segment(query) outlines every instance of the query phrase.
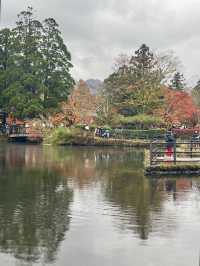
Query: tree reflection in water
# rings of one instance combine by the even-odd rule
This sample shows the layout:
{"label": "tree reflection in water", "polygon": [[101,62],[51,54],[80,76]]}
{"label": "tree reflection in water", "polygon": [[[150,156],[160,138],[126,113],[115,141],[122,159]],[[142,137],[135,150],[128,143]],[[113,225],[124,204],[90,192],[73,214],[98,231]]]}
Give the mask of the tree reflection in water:
{"label": "tree reflection in water", "polygon": [[[149,179],[144,176],[143,163],[143,151],[132,151],[131,158],[129,154],[124,154],[123,159],[120,164],[119,162],[110,164],[107,174],[107,178],[105,179],[104,188],[106,198],[115,206],[119,207],[122,213],[123,221],[127,223],[127,228],[132,229],[135,233],[139,234],[140,238],[144,240],[148,239],[149,233],[153,231],[152,224],[152,219],[156,217],[156,215],[160,213],[162,209],[162,201],[164,200],[162,191],[157,191],[158,180]],[[124,221],[124,214],[126,214],[127,221]],[[120,221],[120,214],[119,219]]]}
{"label": "tree reflection in water", "polygon": [[[163,177],[157,178],[148,178],[144,176],[143,155],[143,151],[136,150],[138,151],[132,151],[131,155],[128,153],[123,154],[122,160],[115,160],[110,163],[105,174],[103,189],[106,199],[111,203],[114,208],[118,208],[120,212],[118,216],[118,221],[120,228],[130,229],[135,233],[139,235],[142,240],[148,240],[150,233],[168,234],[175,231],[176,226],[175,219],[171,219],[170,223],[166,223],[164,216],[164,204],[170,201],[170,197],[173,202],[184,200],[183,197],[187,197],[187,192],[191,192],[193,184],[192,180],[186,177],[170,178]],[[194,185],[197,187],[197,180]]]}
{"label": "tree reflection in water", "polygon": [[[144,170],[143,161],[144,151],[136,150],[132,150],[131,154],[129,153],[124,154],[121,160],[114,160],[109,165],[106,172],[104,172],[105,175],[103,188],[106,198],[115,208],[119,208],[120,212],[118,216],[118,223],[124,226],[120,227],[131,230],[135,233],[139,235],[142,240],[147,240],[150,233],[155,233],[162,224],[159,220],[162,215],[161,214],[163,210],[163,205],[167,198],[167,190],[166,188],[169,183],[166,179],[148,178],[144,176]],[[169,227],[173,226],[165,223],[165,231],[168,232]],[[171,227],[170,231],[173,231]]]}
{"label": "tree reflection in water", "polygon": [[[55,172],[40,168],[27,169],[25,163],[25,150],[20,147],[17,153],[13,150],[7,150],[6,160],[10,159],[10,167],[2,167],[9,164],[1,163],[0,190],[0,252],[11,253],[18,259],[31,262],[43,261],[44,263],[53,262],[60,243],[64,238],[66,232],[69,228],[70,218],[69,208],[73,197],[73,192],[68,188],[67,180],[61,177]],[[16,159],[16,165],[12,158],[7,155],[15,153]],[[18,167],[19,165],[24,167]]]}
{"label": "tree reflection in water", "polygon": [[[75,217],[70,212],[71,203],[74,199],[74,205],[78,204],[76,195],[83,191],[83,196],[81,206],[84,206],[75,218],[84,214],[89,220],[94,218],[90,211],[84,212],[84,208],[90,210],[89,202],[97,200],[93,194],[98,195],[98,216],[104,215],[104,210],[108,210],[107,215],[112,218],[112,229],[131,230],[127,234],[146,241],[153,233],[168,234],[175,231],[176,221],[176,216],[172,216],[165,208],[165,204],[174,203],[181,199],[180,197],[187,197],[187,193],[178,193],[187,190],[191,190],[192,186],[199,190],[200,182],[196,179],[194,184],[186,178],[172,179],[168,178],[152,179],[144,177],[144,150],[129,148],[95,148],[67,147],[61,148],[30,146],[5,145],[0,147],[0,251],[14,254],[14,256],[28,263],[42,261],[51,263],[55,260],[59,245],[63,240],[70,223],[70,216]],[[91,223],[91,230],[95,229]],[[87,198],[89,192],[91,197]]]}

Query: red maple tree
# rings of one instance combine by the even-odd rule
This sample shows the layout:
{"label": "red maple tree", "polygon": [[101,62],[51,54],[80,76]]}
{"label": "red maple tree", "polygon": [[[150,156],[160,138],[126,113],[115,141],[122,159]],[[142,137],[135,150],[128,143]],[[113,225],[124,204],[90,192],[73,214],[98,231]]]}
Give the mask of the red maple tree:
{"label": "red maple tree", "polygon": [[191,95],[185,91],[179,91],[168,88],[165,88],[164,92],[165,102],[166,103],[163,112],[164,119],[169,123],[174,124],[178,123],[182,124],[186,124],[194,127],[198,122],[198,119],[200,115],[200,111],[198,107],[195,104],[193,100]]}

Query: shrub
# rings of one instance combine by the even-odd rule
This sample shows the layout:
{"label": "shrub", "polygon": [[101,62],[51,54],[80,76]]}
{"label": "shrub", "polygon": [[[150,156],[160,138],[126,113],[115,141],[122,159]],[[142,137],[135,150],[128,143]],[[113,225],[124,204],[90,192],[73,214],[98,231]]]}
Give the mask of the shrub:
{"label": "shrub", "polygon": [[45,141],[46,143],[60,145],[70,145],[80,143],[80,140],[82,140],[85,142],[87,142],[91,137],[92,136],[93,138],[93,133],[89,131],[83,130],[82,129],[73,127],[69,128],[60,127],[60,128],[53,129],[52,131],[46,134]]}
{"label": "shrub", "polygon": [[142,129],[157,128],[161,128],[166,127],[166,125],[163,119],[159,117],[158,117],[142,114],[138,115],[129,117],[121,117],[120,120],[120,124],[122,128],[131,129]]}
{"label": "shrub", "polygon": [[73,134],[71,130],[67,128],[59,127],[61,128],[58,128],[54,129],[48,139],[50,143],[55,144],[60,144],[64,143],[68,144],[72,144],[73,138]]}

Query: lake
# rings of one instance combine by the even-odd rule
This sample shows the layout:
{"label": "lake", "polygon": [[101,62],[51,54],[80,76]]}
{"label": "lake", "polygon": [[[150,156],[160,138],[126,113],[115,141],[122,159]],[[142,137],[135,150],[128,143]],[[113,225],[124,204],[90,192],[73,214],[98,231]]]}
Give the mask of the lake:
{"label": "lake", "polygon": [[184,176],[173,178],[145,178],[143,168],[144,150],[129,148],[59,147],[6,144],[2,143],[0,147],[0,265],[9,266],[13,265],[22,266],[26,265],[87,266],[198,266],[200,251],[200,178],[191,178]]}

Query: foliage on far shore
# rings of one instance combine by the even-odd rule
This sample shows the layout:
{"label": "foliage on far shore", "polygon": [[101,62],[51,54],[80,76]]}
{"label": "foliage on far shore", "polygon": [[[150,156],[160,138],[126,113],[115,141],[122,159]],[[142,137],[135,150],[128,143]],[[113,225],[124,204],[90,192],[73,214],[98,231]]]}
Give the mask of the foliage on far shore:
{"label": "foliage on far shore", "polygon": [[199,107],[195,104],[194,97],[199,97],[200,85],[196,86],[192,97],[185,89],[186,84],[183,75],[176,70],[176,62],[172,56],[167,54],[161,56],[153,53],[147,45],[143,44],[134,53],[131,57],[126,56],[118,59],[115,70],[104,82],[103,96],[104,98],[104,107],[99,114],[99,118],[106,123],[110,123],[115,124],[118,119],[119,121],[119,115],[121,116],[120,121],[122,125],[135,128],[162,127],[169,127],[176,123],[185,124],[189,126],[195,126],[199,121]]}
{"label": "foliage on far shore", "polygon": [[[19,13],[15,28],[0,29],[0,108],[19,118],[26,119],[40,118],[47,121],[50,127],[57,127],[47,138],[52,143],[63,143],[72,144],[77,137],[85,139],[90,137],[91,132],[85,133],[82,127],[78,129],[78,125],[87,125],[91,127],[100,126],[116,129],[124,129],[125,136],[138,136],[140,130],[141,136],[148,135],[144,130],[163,130],[175,124],[183,124],[194,127],[200,122],[200,80],[190,93],[186,91],[184,75],[177,71],[177,62],[173,54],[169,53],[158,54],[153,52],[146,44],[142,44],[131,56],[123,55],[116,60],[113,72],[106,78],[99,94],[93,95],[85,82],[81,80],[76,85],[69,71],[72,67],[71,56],[59,30],[59,26],[53,18],[47,18],[42,22],[36,19],[32,8],[28,7],[26,11]],[[150,138],[155,134],[150,132]]]}

